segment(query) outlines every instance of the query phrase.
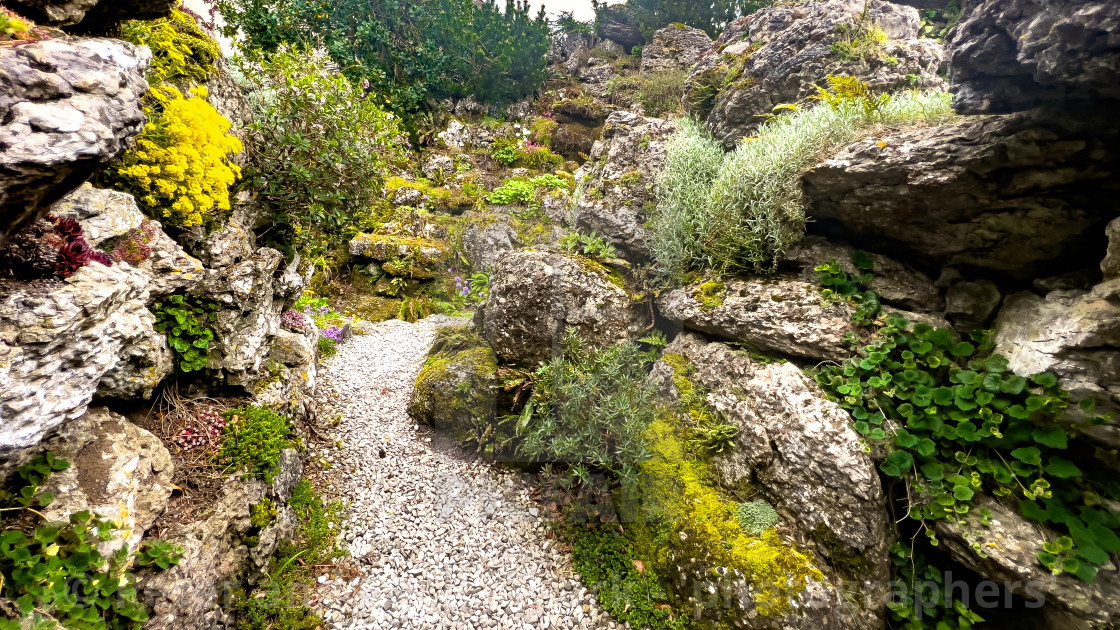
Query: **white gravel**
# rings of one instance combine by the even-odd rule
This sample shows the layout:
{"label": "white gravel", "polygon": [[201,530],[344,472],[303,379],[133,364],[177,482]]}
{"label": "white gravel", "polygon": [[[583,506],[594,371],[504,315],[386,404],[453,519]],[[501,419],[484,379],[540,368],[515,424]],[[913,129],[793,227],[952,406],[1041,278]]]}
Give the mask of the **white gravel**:
{"label": "white gravel", "polygon": [[531,488],[518,476],[486,463],[468,458],[410,419],[405,411],[413,385],[438,326],[454,321],[439,315],[414,324],[395,320],[367,327],[371,333],[349,339],[322,369],[318,395],[322,417],[343,416],[329,436],[340,441],[343,449],[317,446],[315,456],[332,462],[333,491],[351,504],[344,538],[352,557],[359,562],[363,575],[352,580],[320,576],[318,610],[331,628],[419,628],[442,629],[506,628],[617,628],[571,570],[570,558],[555,540],[546,539],[547,526],[528,496]]}

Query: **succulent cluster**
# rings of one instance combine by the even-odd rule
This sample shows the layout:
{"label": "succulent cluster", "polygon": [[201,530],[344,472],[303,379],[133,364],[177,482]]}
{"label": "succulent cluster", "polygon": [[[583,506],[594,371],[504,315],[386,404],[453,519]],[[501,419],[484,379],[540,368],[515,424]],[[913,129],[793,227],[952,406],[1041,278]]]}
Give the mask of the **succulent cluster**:
{"label": "succulent cluster", "polygon": [[214,409],[208,408],[197,412],[194,418],[175,439],[175,443],[185,450],[192,450],[198,448],[208,449],[216,448],[227,423]]}
{"label": "succulent cluster", "polygon": [[155,239],[158,228],[156,223],[151,221],[145,221],[141,226],[130,231],[115,242],[108,256],[115,262],[126,262],[135,267],[150,258],[152,251],[149,245]]}
{"label": "succulent cluster", "polygon": [[296,310],[289,309],[282,314],[281,321],[281,326],[297,332],[302,332],[306,329],[308,322],[308,318],[302,313]]}
{"label": "succulent cluster", "polygon": [[112,261],[107,255],[93,250],[85,240],[80,224],[75,219],[67,218],[48,217],[38,221],[15,236],[0,252],[0,267],[7,267],[11,276],[22,279],[30,279],[57,275],[63,278],[69,277],[79,269],[93,261],[111,267]]}

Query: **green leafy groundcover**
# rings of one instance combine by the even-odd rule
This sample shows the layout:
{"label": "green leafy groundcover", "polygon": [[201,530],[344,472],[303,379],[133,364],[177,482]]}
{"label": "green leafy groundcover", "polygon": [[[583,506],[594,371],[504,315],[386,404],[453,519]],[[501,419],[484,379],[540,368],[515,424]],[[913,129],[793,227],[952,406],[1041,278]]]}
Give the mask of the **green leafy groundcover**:
{"label": "green leafy groundcover", "polygon": [[[130,565],[165,569],[178,562],[182,550],[162,541],[145,541],[133,556],[127,544],[107,559],[97,550],[97,544],[114,539],[115,524],[85,510],[72,514],[67,521],[48,522],[39,510],[53,503],[54,495],[39,490],[51,474],[69,468],[69,463],[48,452],[19,468],[0,491],[0,576],[2,580],[2,596],[15,602],[22,617],[31,619],[34,628],[56,627],[55,622],[71,630],[138,630],[149,617],[145,606],[138,600]],[[20,621],[0,618],[0,630],[18,630]]]}
{"label": "green leafy groundcover", "polygon": [[[1007,358],[993,353],[987,331],[977,331],[969,341],[958,341],[951,330],[934,328],[891,315],[871,343],[863,347],[852,337],[854,356],[842,364],[817,370],[816,378],[821,387],[851,413],[856,431],[873,443],[884,445],[891,451],[879,468],[887,475],[907,480],[911,491],[910,517],[921,521],[949,519],[962,520],[974,508],[973,497],[982,490],[998,497],[1014,497],[1024,516],[1064,534],[1037,550],[1038,561],[1056,573],[1070,573],[1089,583],[1120,548],[1120,517],[1104,503],[1120,497],[1120,482],[1092,457],[1077,458],[1070,447],[1074,429],[1061,421],[1069,406],[1069,395],[1050,372],[1026,378],[1009,371]],[[833,289],[846,286],[834,264],[824,274]],[[1092,400],[1081,402],[1082,411],[1092,412]],[[931,528],[926,530],[933,544],[938,543]],[[973,548],[982,555],[979,542]]]}
{"label": "green leafy groundcover", "polygon": [[292,439],[292,427],[288,418],[270,409],[250,405],[245,407],[229,410],[222,415],[228,420],[223,432],[218,461],[234,470],[245,470],[245,478],[254,477],[271,484],[280,470],[280,458],[283,450],[297,447],[298,443]]}
{"label": "green leafy groundcover", "polygon": [[177,366],[184,372],[191,372],[204,368],[208,362],[209,348],[215,336],[211,326],[216,320],[217,303],[193,296],[179,295],[171,295],[155,303],[153,310],[156,320],[154,327],[156,331],[167,335],[169,344],[175,353]]}

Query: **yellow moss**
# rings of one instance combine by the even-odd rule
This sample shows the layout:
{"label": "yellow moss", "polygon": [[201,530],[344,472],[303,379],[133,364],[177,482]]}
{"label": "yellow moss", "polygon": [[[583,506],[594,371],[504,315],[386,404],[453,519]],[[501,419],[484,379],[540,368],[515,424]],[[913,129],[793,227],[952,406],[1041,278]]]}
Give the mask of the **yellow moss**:
{"label": "yellow moss", "polygon": [[625,282],[621,274],[613,269],[606,266],[591,258],[582,256],[572,256],[571,258],[577,262],[584,271],[595,274],[599,276],[626,292]]}
{"label": "yellow moss", "polygon": [[701,310],[708,311],[720,306],[724,303],[725,287],[721,282],[712,280],[701,284],[693,291],[693,298],[701,302]]}
{"label": "yellow moss", "polygon": [[713,486],[708,465],[694,457],[688,447],[689,430],[681,427],[673,416],[667,414],[650,425],[648,433],[654,456],[640,467],[647,479],[646,508],[654,511],[646,517],[669,520],[672,524],[668,539],[674,545],[642,550],[653,559],[654,569],[671,574],[674,553],[694,558],[713,569],[723,567],[740,575],[754,588],[758,612],[768,617],[790,611],[790,601],[812,581],[823,580],[823,573],[812,565],[811,555],[782,540],[773,529],[756,537],[744,532],[735,515],[735,504],[725,500]]}
{"label": "yellow moss", "polygon": [[152,66],[148,76],[149,83],[156,85],[169,81],[185,81],[191,84],[204,83],[216,70],[215,62],[222,54],[216,42],[203,32],[193,17],[176,9],[169,17],[153,21],[132,20],[121,24],[121,38],[135,44],[149,47],[153,54]]}

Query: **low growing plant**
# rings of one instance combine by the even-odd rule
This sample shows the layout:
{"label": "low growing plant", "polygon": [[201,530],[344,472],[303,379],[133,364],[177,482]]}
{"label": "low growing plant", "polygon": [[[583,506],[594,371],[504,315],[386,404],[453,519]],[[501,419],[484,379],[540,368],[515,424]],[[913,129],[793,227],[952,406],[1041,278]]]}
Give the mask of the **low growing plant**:
{"label": "low growing plant", "polygon": [[280,471],[280,458],[283,450],[297,447],[298,443],[292,437],[292,427],[289,419],[271,409],[250,405],[226,411],[223,416],[227,420],[218,455],[219,462],[233,470],[244,471],[244,478],[258,478],[270,484]]}
{"label": "low growing plant", "polygon": [[571,232],[561,238],[558,245],[565,252],[601,258],[613,258],[617,256],[617,251],[614,246],[601,237],[594,233],[586,234]]}
{"label": "low growing plant", "polygon": [[199,297],[183,295],[170,295],[156,302],[152,310],[156,320],[154,327],[156,331],[167,335],[168,342],[176,356],[176,364],[180,370],[187,373],[204,368],[208,363],[210,343],[216,338],[212,325],[216,320],[217,304]]}

